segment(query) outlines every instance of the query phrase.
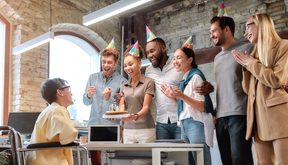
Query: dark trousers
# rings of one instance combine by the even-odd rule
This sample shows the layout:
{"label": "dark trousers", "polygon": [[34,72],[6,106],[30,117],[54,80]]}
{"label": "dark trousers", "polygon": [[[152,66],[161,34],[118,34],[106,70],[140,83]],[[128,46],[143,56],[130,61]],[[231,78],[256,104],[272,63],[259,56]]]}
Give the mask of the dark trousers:
{"label": "dark trousers", "polygon": [[251,146],[252,140],[245,140],[246,128],[246,116],[242,115],[237,115],[233,116],[229,116],[220,118],[217,119],[216,126],[216,133],[218,144],[223,165],[253,165],[253,160]]}

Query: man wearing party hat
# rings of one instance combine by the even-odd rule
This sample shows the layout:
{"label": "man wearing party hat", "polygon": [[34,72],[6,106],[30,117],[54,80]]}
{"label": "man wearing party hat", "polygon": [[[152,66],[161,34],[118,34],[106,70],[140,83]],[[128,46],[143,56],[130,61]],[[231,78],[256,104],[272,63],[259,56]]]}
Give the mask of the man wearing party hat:
{"label": "man wearing party hat", "polygon": [[[89,77],[83,97],[83,101],[85,105],[92,105],[89,120],[88,125],[104,124],[106,125],[119,124],[119,120],[114,120],[112,121],[102,118],[103,114],[107,111],[112,103],[116,101],[115,99],[119,92],[120,86],[122,83],[126,82],[126,79],[116,71],[117,64],[118,62],[119,54],[115,47],[114,39],[113,38],[106,48],[100,53],[101,59],[102,71],[97,73],[91,74]],[[100,163],[93,163],[93,159],[91,164],[95,165]]]}
{"label": "man wearing party hat", "polygon": [[101,57],[102,71],[97,73],[91,74],[87,83],[86,89],[83,97],[83,101],[85,105],[92,105],[90,115],[89,121],[88,125],[97,124],[114,124],[119,122],[117,121],[109,121],[101,117],[108,109],[110,104],[111,104],[115,101],[114,97],[115,93],[119,92],[120,85],[127,80],[116,71],[117,63],[119,56],[119,54],[115,47],[114,39],[112,39],[108,46],[100,53]]}
{"label": "man wearing party hat", "polygon": [[173,88],[178,87],[181,79],[182,81],[183,73],[177,72],[173,65],[172,60],[173,62],[173,56],[168,57],[167,52],[166,45],[163,39],[155,36],[146,25],[147,40],[146,49],[146,54],[152,65],[147,67],[145,74],[148,77],[154,79],[155,83],[155,91],[154,102],[156,106],[157,113],[156,118],[157,125],[156,126],[156,139],[180,139],[181,135],[180,128],[178,124],[177,103],[173,97],[169,97],[165,94],[169,88]]}

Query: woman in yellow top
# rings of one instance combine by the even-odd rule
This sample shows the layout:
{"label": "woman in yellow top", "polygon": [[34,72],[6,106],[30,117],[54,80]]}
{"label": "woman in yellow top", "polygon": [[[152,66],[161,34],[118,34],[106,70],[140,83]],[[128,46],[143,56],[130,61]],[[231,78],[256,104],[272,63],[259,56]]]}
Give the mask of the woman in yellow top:
{"label": "woman in yellow top", "polygon": [[[31,143],[55,142],[59,142],[64,145],[72,142],[76,139],[77,135],[77,131],[74,127],[69,114],[67,108],[72,102],[72,96],[69,84],[65,80],[58,78],[46,80],[41,87],[41,92],[42,96],[50,105],[44,109],[39,116],[35,124],[33,132],[31,138]],[[27,159],[27,165],[73,165],[72,149],[50,149],[48,150],[42,150],[30,152]]]}
{"label": "woman in yellow top", "polygon": [[258,164],[288,164],[288,126],[287,122],[288,116],[288,95],[283,86],[288,78],[288,68],[287,64],[288,54],[288,41],[280,38],[275,30],[273,20],[266,14],[257,14],[248,19],[246,26],[246,30],[245,37],[256,46],[250,55],[241,53],[235,50],[232,52],[236,61],[243,66],[243,81],[242,83],[244,91],[248,94],[247,119],[247,125],[246,140],[253,135],[254,138]]}

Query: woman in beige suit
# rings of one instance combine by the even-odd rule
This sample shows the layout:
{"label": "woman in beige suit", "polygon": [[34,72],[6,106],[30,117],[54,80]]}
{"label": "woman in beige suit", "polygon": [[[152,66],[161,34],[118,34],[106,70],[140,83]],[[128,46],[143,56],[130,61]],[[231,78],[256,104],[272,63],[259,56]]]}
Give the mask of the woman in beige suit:
{"label": "woman in beige suit", "polygon": [[288,95],[283,86],[287,80],[288,74],[287,68],[288,48],[288,41],[280,38],[275,30],[273,20],[266,14],[257,14],[248,19],[246,26],[246,31],[245,36],[249,41],[255,45],[254,51],[250,55],[233,50],[233,55],[236,61],[243,66],[243,80],[242,84],[244,89],[248,96],[247,117],[247,125],[246,140],[252,135],[254,138],[258,164],[288,164],[288,112]]}

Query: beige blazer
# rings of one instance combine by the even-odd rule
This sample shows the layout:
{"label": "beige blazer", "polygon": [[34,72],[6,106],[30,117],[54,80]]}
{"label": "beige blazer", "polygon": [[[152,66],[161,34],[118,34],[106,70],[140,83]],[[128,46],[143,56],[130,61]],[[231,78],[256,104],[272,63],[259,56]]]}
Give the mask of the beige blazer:
{"label": "beige blazer", "polygon": [[288,40],[282,40],[274,44],[272,49],[270,50],[268,62],[270,65],[266,67],[260,63],[259,59],[256,59],[243,69],[243,79],[242,84],[244,91],[248,95],[247,116],[247,126],[246,139],[249,139],[253,134],[253,129],[257,131],[260,139],[264,141],[278,139],[284,137],[288,137],[288,94],[282,87],[288,79]]}

